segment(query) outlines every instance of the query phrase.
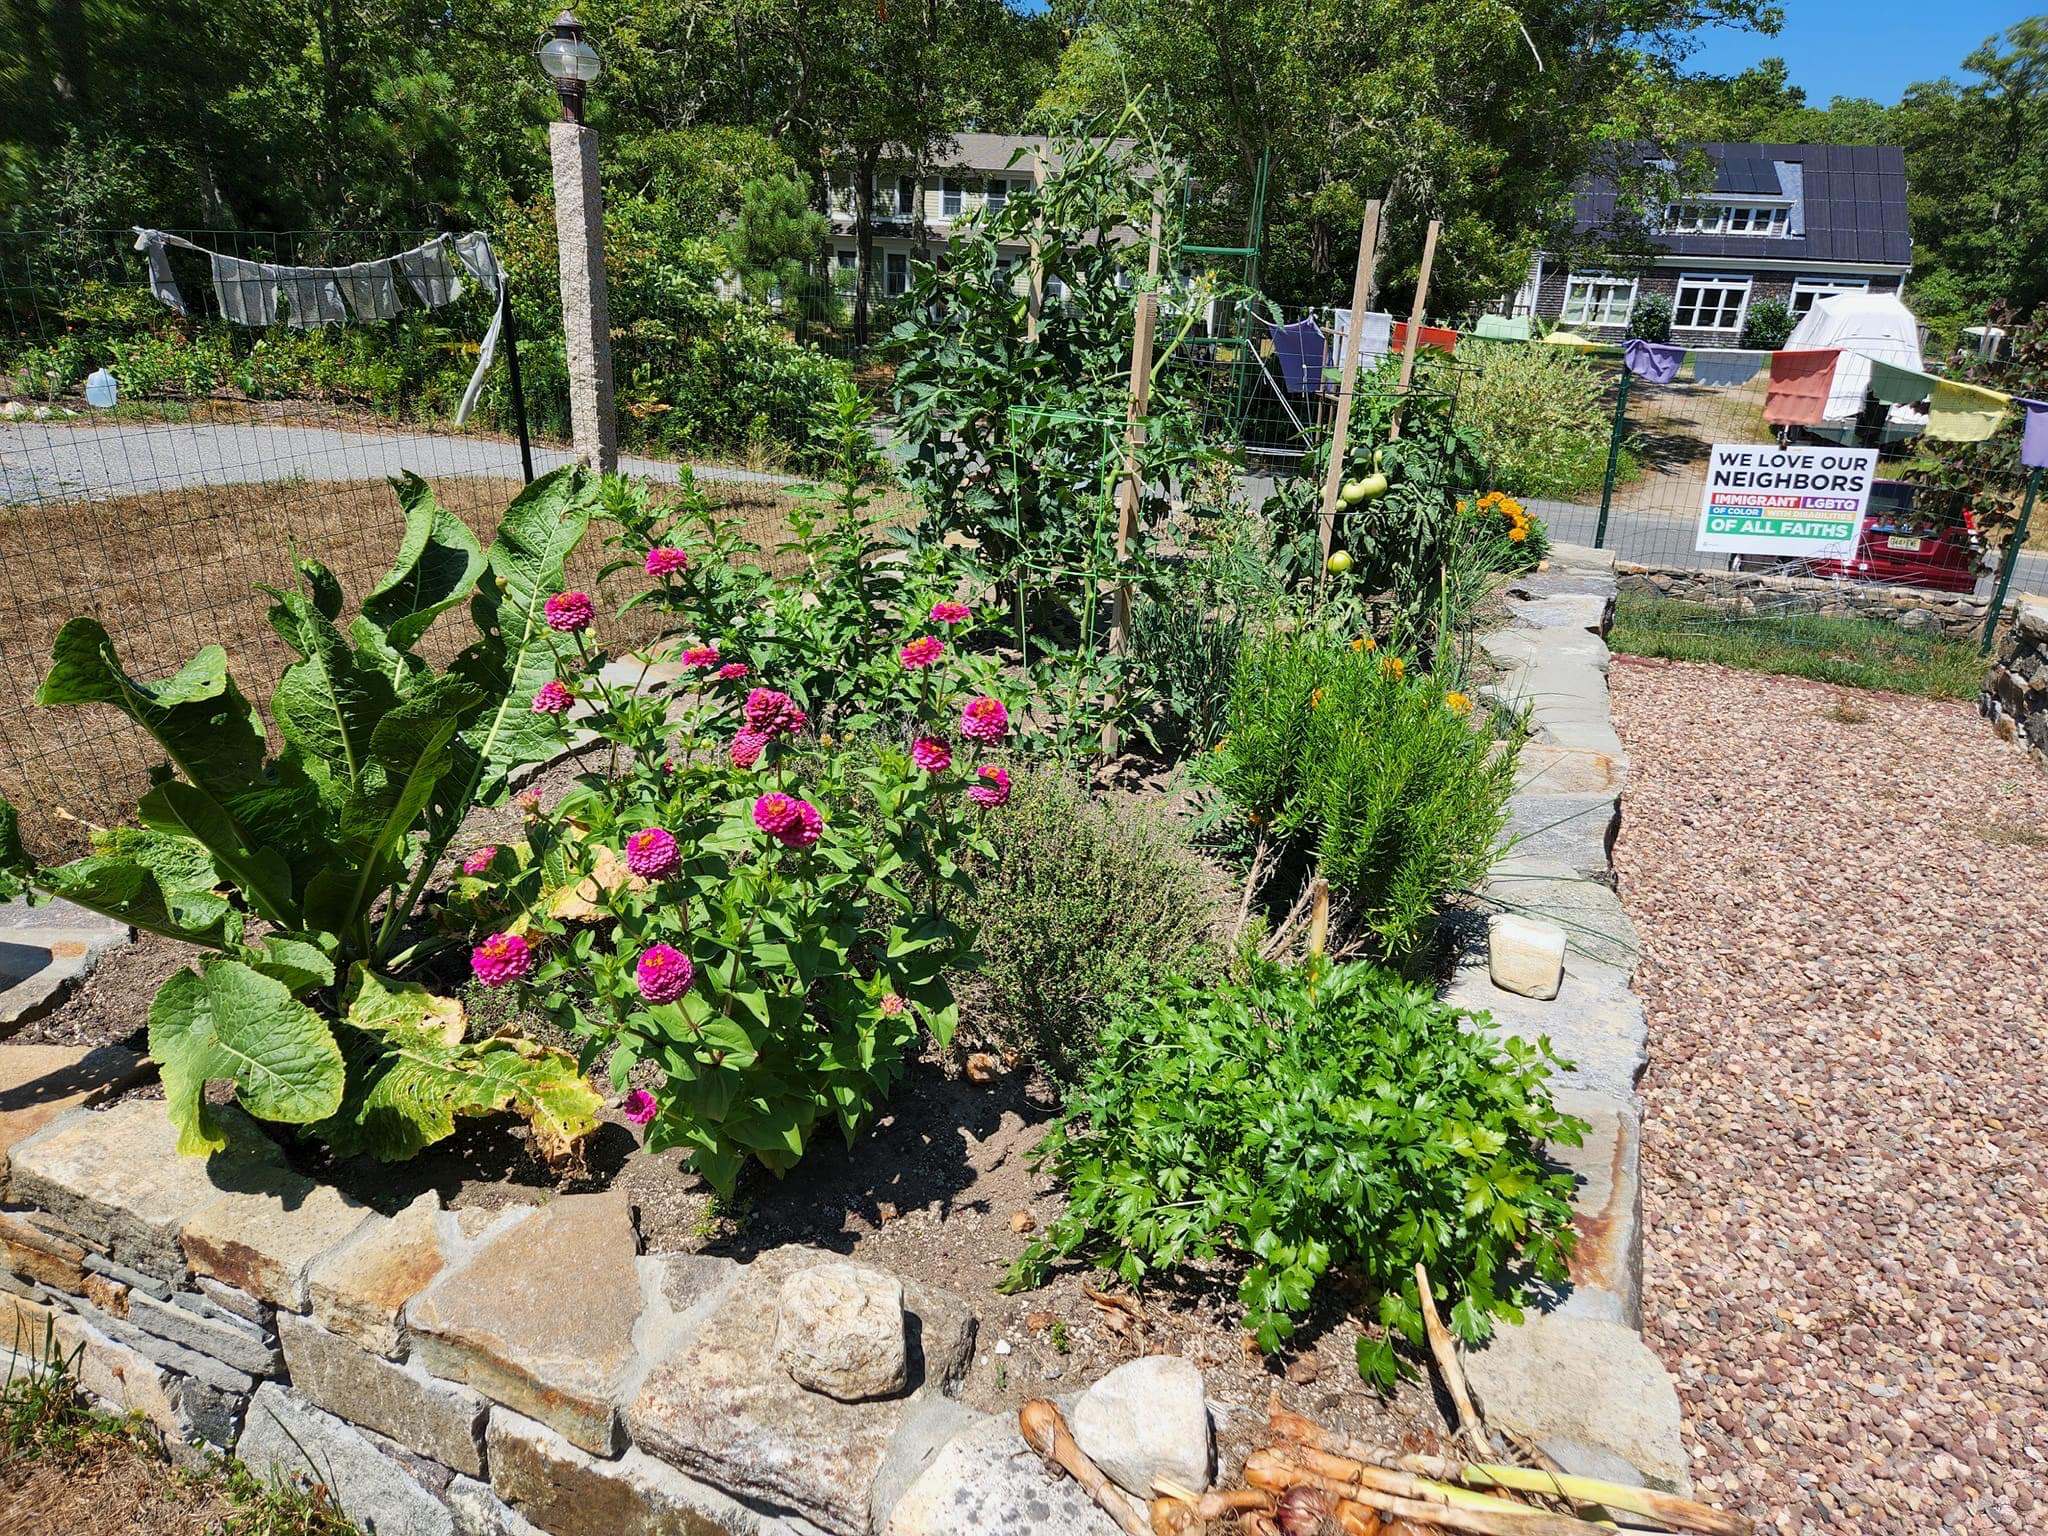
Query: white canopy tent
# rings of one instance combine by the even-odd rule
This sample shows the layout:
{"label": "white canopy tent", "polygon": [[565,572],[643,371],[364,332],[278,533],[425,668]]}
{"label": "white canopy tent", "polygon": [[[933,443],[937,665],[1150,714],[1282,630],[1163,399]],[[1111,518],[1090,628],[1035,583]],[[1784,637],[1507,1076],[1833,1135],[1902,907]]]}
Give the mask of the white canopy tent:
{"label": "white canopy tent", "polygon": [[[1895,294],[1842,293],[1820,298],[1798,324],[1785,344],[1787,350],[1839,349],[1842,354],[1836,366],[1823,417],[1828,422],[1852,421],[1862,410],[1871,375],[1871,358],[1916,372],[1924,372],[1917,320]],[[1917,428],[1925,425],[1926,410],[1919,406],[1895,406],[1888,415],[1892,426]]]}

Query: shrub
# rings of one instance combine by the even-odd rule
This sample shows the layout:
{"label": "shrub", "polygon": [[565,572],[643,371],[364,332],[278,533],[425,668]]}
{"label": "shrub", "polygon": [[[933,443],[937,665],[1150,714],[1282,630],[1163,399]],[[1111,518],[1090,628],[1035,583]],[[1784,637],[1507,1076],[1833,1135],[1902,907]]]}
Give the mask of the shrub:
{"label": "shrub", "polygon": [[1224,739],[1196,765],[1200,778],[1223,793],[1228,824],[1252,829],[1253,855],[1244,901],[1286,914],[1275,940],[1291,939],[1315,874],[1328,880],[1336,905],[1334,954],[1351,949],[1401,966],[1421,958],[1445,898],[1483,878],[1505,820],[1519,746],[1474,729],[1470,699],[1428,675],[1411,675],[1408,660],[1361,635],[1350,640],[1312,628],[1271,631],[1246,646],[1234,676]]}
{"label": "shrub", "polygon": [[1568,348],[1494,341],[1462,347],[1455,360],[1430,353],[1428,371],[1455,392],[1457,428],[1469,436],[1489,484],[1519,497],[1572,497],[1597,488],[1603,479],[1612,422],[1605,375],[1583,356]]}
{"label": "shrub", "polygon": [[[587,1062],[607,1053],[616,1085],[643,1061],[661,1074],[646,1106],[652,1148],[688,1147],[697,1173],[729,1195],[749,1158],[780,1174],[796,1164],[823,1122],[853,1141],[897,1078],[921,1029],[947,1042],[958,1012],[945,976],[966,948],[966,932],[935,905],[940,890],[970,887],[960,854],[994,855],[982,827],[1008,800],[1008,773],[986,759],[1009,734],[1007,710],[945,632],[942,614],[897,613],[897,633],[915,637],[886,651],[841,736],[819,732],[740,638],[715,654],[678,642],[657,660],[679,657],[705,680],[685,703],[617,691],[579,631],[579,656],[556,681],[557,722],[579,696],[592,710],[578,724],[612,743],[612,760],[536,821],[525,848],[482,851],[459,894],[496,930],[476,950],[480,981],[521,981],[498,973],[493,945],[512,947],[531,964],[529,993],[559,1026],[584,1042]],[[684,577],[657,559],[642,564],[663,585]]]}
{"label": "shrub", "polygon": [[1763,299],[1752,303],[1747,312],[1741,334],[1740,345],[1745,348],[1761,350],[1775,350],[1783,347],[1796,327],[1797,319],[1785,302],[1774,299]]}
{"label": "shrub", "polygon": [[1171,971],[1205,981],[1221,974],[1221,952],[1213,942],[1217,899],[1212,879],[1171,823],[1091,800],[1078,783],[1053,767],[1017,772],[1011,805],[992,856],[971,860],[976,894],[949,904],[963,923],[978,924],[973,962],[953,983],[963,1002],[963,1025],[976,1039],[1007,1052],[1029,1055],[1062,1081],[1074,1081],[1093,1062],[1098,1034],[1118,994]]}
{"label": "shrub", "polygon": [[[1276,1351],[1310,1310],[1324,1281],[1356,1281],[1383,1328],[1419,1345],[1424,1337],[1413,1270],[1418,1261],[1458,1296],[1448,1324],[1466,1342],[1486,1339],[1495,1319],[1516,1320],[1530,1281],[1561,1282],[1572,1247],[1571,1174],[1551,1171],[1539,1155],[1543,1142],[1577,1144],[1586,1127],[1555,1109],[1546,1082],[1557,1061],[1546,1045],[1490,1036],[1462,1013],[1366,964],[1297,971],[1258,963],[1244,982],[1212,987],[1175,979],[1120,1002],[1101,1038],[1100,1054],[1036,1154],[1067,1192],[1067,1207],[1010,1271],[1010,1287],[1041,1283],[1055,1259],[1086,1258],[1138,1286],[1148,1274],[1222,1260],[1239,1266],[1244,1325],[1266,1352]],[[1386,1387],[1397,1375],[1390,1338],[1361,1336],[1356,1353],[1361,1374]]]}
{"label": "shrub", "polygon": [[[580,470],[562,470],[533,483],[508,507],[489,551],[412,476],[398,484],[407,527],[397,561],[343,631],[341,586],[317,561],[298,563],[305,591],[271,589],[270,623],[301,658],[283,673],[269,703],[283,750],[268,760],[263,722],[228,670],[227,652],[209,645],[172,677],[148,683],[127,676],[103,627],[77,618],[60,630],[39,705],[111,704],[156,738],[168,757],[138,808],[141,824],[96,831],[92,855],[55,867],[36,867],[20,845],[12,810],[0,805],[0,884],[23,885],[207,951],[196,967],[171,975],[150,1008],[149,1041],[183,1153],[201,1153],[227,1144],[206,1090],[223,1079],[256,1117],[309,1127],[342,1155],[406,1156],[453,1131],[453,1117],[515,1105],[532,1120],[542,1151],[561,1156],[593,1125],[597,1100],[564,1055],[508,1039],[464,1043],[461,1006],[405,979],[435,947],[408,926],[438,859],[473,804],[503,798],[508,772],[552,747],[531,706],[555,662],[539,612],[590,518],[595,486]],[[469,597],[478,635],[447,672],[436,672],[412,650],[435,619]]]}
{"label": "shrub", "polygon": [[1626,333],[1629,338],[1661,343],[1668,342],[1671,334],[1673,315],[1673,305],[1670,297],[1659,292],[1640,295],[1633,307]]}

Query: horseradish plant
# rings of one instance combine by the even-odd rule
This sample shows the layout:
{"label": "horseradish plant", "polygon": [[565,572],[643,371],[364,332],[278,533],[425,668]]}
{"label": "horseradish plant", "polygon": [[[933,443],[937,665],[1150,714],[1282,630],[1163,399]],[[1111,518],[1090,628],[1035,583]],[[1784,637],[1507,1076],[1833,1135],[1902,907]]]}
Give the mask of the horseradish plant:
{"label": "horseradish plant", "polygon": [[[96,831],[90,855],[58,866],[36,865],[21,846],[11,809],[0,815],[0,858],[8,879],[202,950],[198,963],[164,982],[150,1009],[149,1041],[183,1153],[222,1148],[227,1132],[206,1098],[209,1083],[229,1082],[240,1105],[261,1119],[308,1127],[339,1154],[402,1158],[452,1131],[454,1117],[514,1106],[531,1121],[542,1151],[562,1155],[593,1123],[598,1101],[566,1055],[511,1038],[465,1041],[462,1007],[408,978],[430,954],[413,921],[437,861],[471,808],[503,798],[509,772],[554,748],[553,722],[532,707],[557,666],[543,610],[590,518],[597,486],[580,471],[562,470],[531,485],[507,508],[489,550],[412,475],[396,482],[406,529],[395,563],[344,627],[341,584],[317,561],[298,562],[303,590],[271,589],[270,624],[299,657],[281,676],[269,704],[281,743],[273,756],[260,715],[229,672],[225,649],[209,645],[171,677],[147,682],[128,675],[99,622],[75,618],[60,631],[38,704],[113,706],[152,735],[166,755],[132,825]],[[467,598],[477,635],[444,672],[414,652],[432,622]]]}

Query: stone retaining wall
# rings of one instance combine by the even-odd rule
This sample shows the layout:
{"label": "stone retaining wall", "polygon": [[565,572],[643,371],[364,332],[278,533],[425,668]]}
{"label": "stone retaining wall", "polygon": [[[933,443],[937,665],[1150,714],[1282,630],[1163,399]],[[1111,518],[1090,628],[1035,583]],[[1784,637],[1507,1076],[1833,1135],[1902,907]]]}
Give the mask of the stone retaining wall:
{"label": "stone retaining wall", "polygon": [[[1619,590],[1702,603],[1746,616],[1786,611],[1834,616],[1857,616],[1893,623],[1908,631],[1946,634],[1957,639],[1975,639],[1982,635],[1990,599],[1931,591],[1747,571],[1682,569],[1617,562],[1615,569]],[[2009,617],[2015,605],[2009,603],[2004,611]]]}
{"label": "stone retaining wall", "polygon": [[1647,1060],[1646,1016],[1632,988],[1638,940],[1616,892],[1610,857],[1628,772],[1626,753],[1611,721],[1605,636],[1613,611],[1618,571],[1610,553],[1560,545],[1545,571],[1519,579],[1506,593],[1509,624],[1480,637],[1479,646],[1502,673],[1486,694],[1525,713],[1531,732],[1510,806],[1509,847],[1478,894],[1488,909],[1558,925],[1567,940],[1558,995],[1546,1001],[1501,989],[1492,980],[1483,926],[1473,923],[1445,995],[1462,1007],[1489,1014],[1502,1031],[1531,1040],[1545,1036],[1573,1067],[1556,1086],[1558,1103],[1592,1127],[1582,1147],[1551,1150],[1581,1180],[1574,1204],[1578,1242],[1568,1286],[1464,1362],[1474,1393],[1490,1422],[1533,1437],[1570,1471],[1689,1489],[1679,1402],[1669,1374],[1642,1340],[1642,1233],[1639,1168],[1642,1103],[1635,1084]]}
{"label": "stone retaining wall", "polygon": [[2013,624],[2007,628],[1987,674],[1984,691],[1980,697],[1981,708],[2002,738],[2024,747],[2038,763],[2048,766],[2048,598],[2028,597],[2021,600]]}

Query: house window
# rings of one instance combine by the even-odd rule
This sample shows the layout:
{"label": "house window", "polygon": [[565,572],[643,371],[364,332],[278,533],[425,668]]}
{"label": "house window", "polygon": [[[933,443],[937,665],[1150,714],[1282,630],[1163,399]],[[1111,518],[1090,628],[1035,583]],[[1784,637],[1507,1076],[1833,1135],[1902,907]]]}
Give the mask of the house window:
{"label": "house window", "polygon": [[963,184],[957,180],[946,177],[942,182],[941,195],[941,210],[944,217],[957,219],[963,211]]}
{"label": "house window", "polygon": [[1568,325],[1623,326],[1628,323],[1636,296],[1637,284],[1634,279],[1601,273],[1573,273],[1568,277],[1560,319]]}
{"label": "house window", "polygon": [[1754,205],[1706,202],[1671,203],[1666,211],[1664,232],[1674,234],[1723,234],[1781,236],[1786,233],[1789,209],[1784,205]]}
{"label": "house window", "polygon": [[897,297],[907,292],[909,285],[909,258],[906,252],[892,251],[885,254],[885,294],[890,297]]}
{"label": "house window", "polygon": [[1008,183],[1002,179],[992,179],[986,184],[985,202],[989,213],[993,214],[1002,210],[1006,204]]}
{"label": "house window", "polygon": [[917,193],[914,178],[906,175],[897,177],[895,211],[896,216],[907,218],[912,216],[916,208]]}
{"label": "house window", "polygon": [[1740,331],[1753,281],[1748,277],[1684,275],[1679,281],[1674,300],[1672,322],[1673,328],[1735,333]]}
{"label": "house window", "polygon": [[1830,279],[1800,278],[1794,281],[1789,299],[1789,307],[1795,316],[1803,318],[1819,299],[1837,294],[1868,292],[1869,278]]}
{"label": "house window", "polygon": [[855,270],[858,264],[858,254],[856,250],[849,248],[838,248],[835,252],[835,263],[838,270],[848,272]]}

